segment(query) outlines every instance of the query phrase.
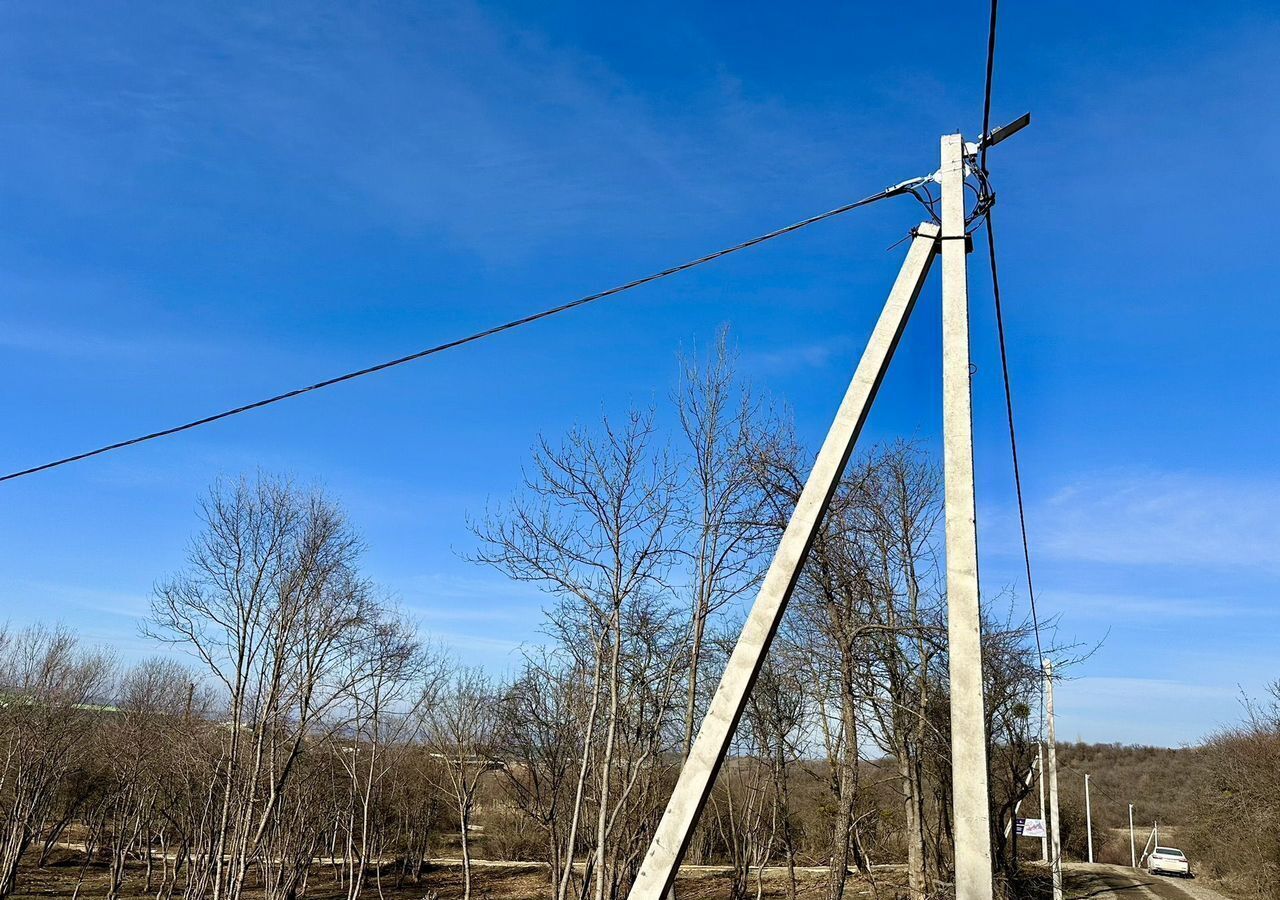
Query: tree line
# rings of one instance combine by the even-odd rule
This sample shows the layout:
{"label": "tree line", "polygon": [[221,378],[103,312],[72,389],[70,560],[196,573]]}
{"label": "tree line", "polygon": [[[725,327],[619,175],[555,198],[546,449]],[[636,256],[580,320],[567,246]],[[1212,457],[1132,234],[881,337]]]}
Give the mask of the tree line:
{"label": "tree line", "polygon": [[[548,895],[560,900],[616,900],[626,895],[757,584],[799,493],[811,459],[782,414],[742,385],[723,334],[708,354],[681,360],[678,382],[661,410],[633,410],[537,443],[516,494],[473,517],[474,562],[545,591],[544,639],[524,649],[511,676],[500,680],[432,644],[359,568],[363,544],[339,506],[322,492],[266,475],[216,482],[200,504],[200,525],[182,570],[157,585],[143,633],[171,652],[126,668],[60,626],[7,630],[0,638],[0,899],[16,892],[23,872],[70,851],[84,874],[105,869],[110,900],[133,878],[157,897],[294,900],[320,877],[342,887],[349,899],[422,878],[436,855],[460,856],[466,897],[471,897],[476,842],[489,855],[545,862]],[[856,455],[837,492],[690,849],[688,861],[730,865],[735,898],[760,895],[764,866],[785,866],[793,899],[798,865],[827,865],[826,895],[841,900],[853,871],[876,883],[874,863],[901,862],[911,898],[935,895],[950,879],[952,853],[945,587],[939,556],[942,502],[938,463],[918,445],[895,442]],[[1039,664],[1032,635],[1006,595],[988,594],[983,638],[992,792],[993,848],[1002,874],[1017,868],[1017,839],[1004,831],[1025,795],[1038,732]]]}

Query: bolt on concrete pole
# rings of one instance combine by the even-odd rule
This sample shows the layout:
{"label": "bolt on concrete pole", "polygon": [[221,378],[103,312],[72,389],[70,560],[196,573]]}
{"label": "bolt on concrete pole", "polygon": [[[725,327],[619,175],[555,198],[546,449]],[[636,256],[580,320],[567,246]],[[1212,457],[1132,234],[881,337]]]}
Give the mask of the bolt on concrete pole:
{"label": "bolt on concrete pole", "polygon": [[1061,860],[1061,849],[1056,754],[1056,736],[1054,710],[1052,660],[1044,660],[1044,675],[1046,683],[1046,705],[1049,777],[1049,786],[1051,825],[1050,835],[1052,852],[1051,857],[1053,892],[1053,900],[1063,900],[1063,894]]}
{"label": "bolt on concrete pole", "polygon": [[789,522],[716,691],[629,894],[629,900],[661,900],[669,890],[764,659],[813,542],[816,533],[840,479],[938,249],[938,227],[930,223],[919,228]]}
{"label": "bolt on concrete pole", "polygon": [[1049,862],[1048,837],[1048,817],[1045,806],[1044,748],[1042,743],[1037,742],[1037,764],[1039,776],[1039,808],[1043,826],[1041,837],[1042,851],[1042,858],[1044,862]]}
{"label": "bolt on concrete pole", "polygon": [[1084,777],[1084,786],[1086,809],[1086,826],[1088,845],[1088,862],[1094,863],[1091,811],[1090,790],[1089,788],[1090,776],[1086,773]]}
{"label": "bolt on concrete pole", "polygon": [[1131,845],[1131,867],[1137,869],[1136,845],[1135,840],[1133,820],[1133,804],[1128,805],[1129,830]]}
{"label": "bolt on concrete pole", "polygon": [[960,133],[942,137],[940,171],[942,210],[943,402],[945,523],[951,711],[956,900],[991,900],[993,895],[986,728],[983,693],[972,424],[971,373],[965,222],[966,147]]}

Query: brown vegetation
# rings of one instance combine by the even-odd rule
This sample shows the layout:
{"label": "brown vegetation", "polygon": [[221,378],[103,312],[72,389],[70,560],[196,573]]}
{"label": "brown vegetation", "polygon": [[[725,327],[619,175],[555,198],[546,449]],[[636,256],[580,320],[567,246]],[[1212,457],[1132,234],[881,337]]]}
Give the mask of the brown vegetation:
{"label": "brown vegetation", "polygon": [[[0,647],[0,734],[6,750],[0,775],[0,898],[47,877],[51,865],[83,895],[283,900],[405,891],[465,897],[505,891],[475,859],[521,858],[541,864],[510,877],[558,900],[620,900],[628,890],[744,610],[807,472],[809,458],[780,419],[738,387],[723,339],[708,359],[683,365],[672,416],[680,425],[671,444],[660,436],[654,411],[636,411],[537,445],[521,491],[474,522],[477,561],[546,591],[545,644],[529,650],[509,683],[496,683],[433,650],[359,572],[361,545],[339,508],[323,495],[268,476],[214,485],[184,569],[158,586],[147,633],[195,661],[150,660],[123,671],[64,632],[35,629],[6,635]],[[688,861],[728,866],[709,881],[729,896],[848,897],[851,879],[919,900],[943,892],[951,876],[950,772],[945,587],[936,556],[942,497],[936,463],[916,446],[898,443],[858,455],[842,482],[691,847]],[[983,633],[997,865],[1004,877],[1018,869],[1018,849],[1002,833],[1029,786],[1040,677],[1034,644],[1024,623],[988,615]],[[442,882],[429,861],[443,855],[462,859]],[[901,865],[903,885],[872,877],[885,862]]]}

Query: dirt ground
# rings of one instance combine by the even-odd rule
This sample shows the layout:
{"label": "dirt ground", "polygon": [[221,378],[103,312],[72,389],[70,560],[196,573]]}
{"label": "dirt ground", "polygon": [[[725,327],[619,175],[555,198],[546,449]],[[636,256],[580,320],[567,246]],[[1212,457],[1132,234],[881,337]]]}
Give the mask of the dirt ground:
{"label": "dirt ground", "polygon": [[1214,886],[1207,885],[1202,878],[1187,879],[1160,875],[1150,875],[1142,870],[1135,870],[1125,866],[1102,864],[1072,863],[1064,866],[1064,900],[1231,900]]}
{"label": "dirt ground", "polygon": [[[1188,880],[1157,876],[1119,866],[1100,864],[1069,864],[1064,867],[1064,900],[1232,900],[1200,879]],[[539,864],[484,862],[475,865],[473,896],[478,900],[541,900],[552,895],[545,868]],[[456,862],[439,860],[418,885],[407,884],[397,890],[391,877],[383,881],[383,896],[389,900],[456,900],[463,895],[461,867]],[[72,898],[80,868],[72,864],[22,872],[16,898]],[[731,875],[720,867],[685,867],[676,885],[679,900],[724,900],[731,895]],[[307,895],[309,900],[346,900],[346,888],[333,882],[322,867],[312,876]],[[825,868],[798,869],[801,900],[817,900],[825,896]],[[1022,890],[1028,900],[1047,900],[1049,892],[1048,873],[1032,866]],[[765,900],[781,900],[786,897],[786,874],[784,869],[767,869],[763,883]],[[91,868],[80,891],[79,898],[103,897],[106,890],[106,872]],[[153,900],[144,892],[140,873],[132,873],[126,884],[125,900]],[[853,900],[872,896],[869,884],[852,876],[845,895]],[[894,873],[886,872],[879,878],[885,898],[894,896]],[[364,896],[377,898],[377,886],[371,882]]]}
{"label": "dirt ground", "polygon": [[[541,900],[553,895],[545,867],[540,864],[481,862],[473,868],[473,897],[477,900]],[[407,883],[397,890],[392,877],[384,879],[381,891],[386,900],[454,900],[463,896],[462,869],[456,862],[442,860],[435,863],[419,884]],[[80,869],[75,865],[55,865],[42,869],[23,869],[15,898],[72,898]],[[723,900],[731,895],[731,876],[727,869],[716,867],[689,867],[682,871],[677,883],[677,896],[682,900]],[[346,887],[335,883],[324,868],[320,868],[311,876],[306,900],[346,900]],[[817,900],[825,895],[826,869],[801,869],[798,873],[800,900]],[[766,871],[763,883],[764,900],[781,900],[786,897],[786,871],[780,868]],[[87,872],[78,898],[104,897],[108,878],[105,870],[94,868]],[[141,872],[131,873],[126,882],[123,900],[153,900],[154,895],[145,893]],[[869,886],[852,875],[845,895],[852,900],[870,896]],[[363,896],[378,898],[377,886],[371,881]],[[886,875],[886,882],[892,882],[892,875]]]}

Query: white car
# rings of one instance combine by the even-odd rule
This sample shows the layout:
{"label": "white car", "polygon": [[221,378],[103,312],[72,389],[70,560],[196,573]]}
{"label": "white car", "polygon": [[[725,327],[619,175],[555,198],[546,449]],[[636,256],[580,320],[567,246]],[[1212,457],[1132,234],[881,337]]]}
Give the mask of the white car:
{"label": "white car", "polygon": [[1148,870],[1150,874],[1167,874],[1191,877],[1189,861],[1180,849],[1165,847],[1157,847],[1150,855],[1148,859]]}

